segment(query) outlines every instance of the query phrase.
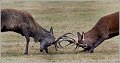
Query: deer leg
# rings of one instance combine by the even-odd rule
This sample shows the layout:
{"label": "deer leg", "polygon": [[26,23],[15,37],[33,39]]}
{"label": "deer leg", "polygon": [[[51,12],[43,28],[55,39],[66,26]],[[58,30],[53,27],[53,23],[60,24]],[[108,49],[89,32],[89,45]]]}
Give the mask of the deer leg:
{"label": "deer leg", "polygon": [[48,49],[46,48],[45,52],[46,50],[46,53],[48,53]]}
{"label": "deer leg", "polygon": [[[101,28],[101,31],[100,29],[102,36],[99,36],[99,39],[96,41],[88,52],[89,53],[93,53],[95,48],[100,45],[103,41],[109,38],[109,32],[108,34],[109,30],[108,32],[109,29],[105,24],[105,28]],[[101,27],[103,27],[102,25]],[[102,31],[103,30],[105,31]]]}
{"label": "deer leg", "polygon": [[90,48],[92,49],[89,49],[88,53],[93,53],[95,48],[101,44],[106,38],[101,38]]}
{"label": "deer leg", "polygon": [[30,38],[29,37],[29,33],[26,26],[25,25],[21,25],[20,27],[23,34],[24,36],[25,34],[26,42],[26,46],[25,53],[23,54],[28,54],[28,50]]}

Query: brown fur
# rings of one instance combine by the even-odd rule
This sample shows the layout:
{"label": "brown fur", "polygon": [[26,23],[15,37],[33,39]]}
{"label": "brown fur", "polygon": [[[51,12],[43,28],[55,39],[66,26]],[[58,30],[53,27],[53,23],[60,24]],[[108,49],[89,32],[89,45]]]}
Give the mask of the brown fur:
{"label": "brown fur", "polygon": [[[30,38],[28,37],[33,37],[35,41],[45,40],[46,41],[46,40],[42,38],[47,38],[47,40],[49,40],[54,41],[54,37],[52,33],[51,35],[52,28],[51,27],[51,31],[48,31],[40,26],[28,12],[20,10],[12,9],[2,9],[1,12],[1,32],[11,31],[21,34],[23,36],[25,36],[26,40],[27,44],[26,42],[26,47],[25,54],[28,54],[28,49]],[[47,44],[47,42],[40,42],[46,44]],[[47,47],[47,46],[42,45],[42,46]]]}
{"label": "brown fur", "polygon": [[109,39],[115,36],[119,35],[119,12],[114,13],[109,15],[107,15],[101,18],[93,28],[89,31],[84,34],[83,33],[84,37],[85,40],[83,42],[83,39],[82,41],[80,37],[78,42],[83,44],[87,44],[89,47],[86,48],[82,47],[86,50],[83,51],[92,52],[94,51],[94,47],[95,48],[103,42],[104,40]]}

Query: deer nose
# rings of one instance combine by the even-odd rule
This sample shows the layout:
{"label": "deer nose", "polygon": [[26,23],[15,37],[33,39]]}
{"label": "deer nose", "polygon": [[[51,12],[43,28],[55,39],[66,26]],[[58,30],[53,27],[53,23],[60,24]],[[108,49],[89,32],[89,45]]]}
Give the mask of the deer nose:
{"label": "deer nose", "polygon": [[87,48],[87,44],[86,44],[82,47]]}
{"label": "deer nose", "polygon": [[43,52],[43,50],[40,50],[40,52]]}
{"label": "deer nose", "polygon": [[40,48],[40,52],[43,52],[44,49],[42,48]]}

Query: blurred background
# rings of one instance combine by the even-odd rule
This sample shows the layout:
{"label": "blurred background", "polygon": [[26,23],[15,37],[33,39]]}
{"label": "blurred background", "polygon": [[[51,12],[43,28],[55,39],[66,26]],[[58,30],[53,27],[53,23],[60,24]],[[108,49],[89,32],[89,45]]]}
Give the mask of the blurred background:
{"label": "blurred background", "polygon": [[[100,18],[106,15],[119,11],[119,0],[87,0],[69,1],[51,1],[33,0],[2,0],[1,4],[1,8],[4,9],[6,8],[23,10],[28,12],[33,16],[37,23],[38,23],[44,28],[48,30],[51,28],[49,27],[53,27],[56,38],[63,34],[67,32],[71,32],[75,34],[76,35],[76,32],[86,32],[90,30],[98,21]],[[49,54],[47,54],[39,52],[39,43],[34,43],[33,38],[31,38],[31,40],[29,48],[29,53],[28,55],[24,55],[25,44],[26,42],[24,37],[23,37],[19,34],[12,32],[4,32],[6,33],[1,33],[1,42],[2,46],[1,53],[3,62],[5,61],[9,62],[10,61],[38,61],[53,62],[76,61],[80,61],[103,60],[114,61],[118,61],[119,57],[119,56],[118,37],[115,37],[111,39],[104,41],[100,46],[95,49],[95,53],[90,54],[86,53],[81,53],[82,48],[77,49],[79,50],[73,51],[72,50],[76,47],[74,46],[63,47],[65,48],[63,49],[60,48],[59,51],[56,51],[53,46],[49,47]],[[63,46],[68,43],[63,42],[65,43],[62,43]],[[73,37],[77,40],[77,36],[76,36]]]}

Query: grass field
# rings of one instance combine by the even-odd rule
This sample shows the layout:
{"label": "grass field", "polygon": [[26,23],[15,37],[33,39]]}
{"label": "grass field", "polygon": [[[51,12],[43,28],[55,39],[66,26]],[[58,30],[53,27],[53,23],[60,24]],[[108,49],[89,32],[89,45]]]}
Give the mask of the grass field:
{"label": "grass field", "polygon": [[[3,0],[1,4],[2,4],[1,8],[11,8],[23,10],[28,11],[41,26],[48,30],[51,26],[53,27],[55,36],[58,37],[62,34],[67,32],[71,32],[75,34],[76,34],[77,31],[82,32],[82,31],[86,32],[92,28],[95,24],[101,17],[115,12],[119,10],[119,5],[118,0],[105,0],[83,1],[85,0],[81,1],[48,1],[30,0]],[[38,61],[39,63],[43,63],[40,61],[47,62],[61,62],[80,61],[97,61],[101,60],[106,61],[113,61],[118,62],[119,56],[119,42],[118,37],[115,37],[111,39],[104,41],[100,46],[95,49],[95,53],[89,54],[91,53],[85,53],[79,52],[83,49],[81,48],[79,48],[79,49],[75,51],[71,51],[75,48],[74,46],[70,46],[66,47],[63,49],[60,48],[59,51],[56,51],[53,46],[49,47],[49,54],[47,54],[39,52],[39,44],[34,42],[32,38],[31,39],[29,50],[29,54],[28,55],[24,55],[25,43],[25,38],[20,35],[16,33],[11,32],[7,32],[5,33],[1,33],[1,42],[2,48],[1,50],[2,62],[8,63],[12,61],[29,61],[34,62]],[[61,43],[64,45],[67,43]],[[73,38],[77,38],[76,36]]]}

